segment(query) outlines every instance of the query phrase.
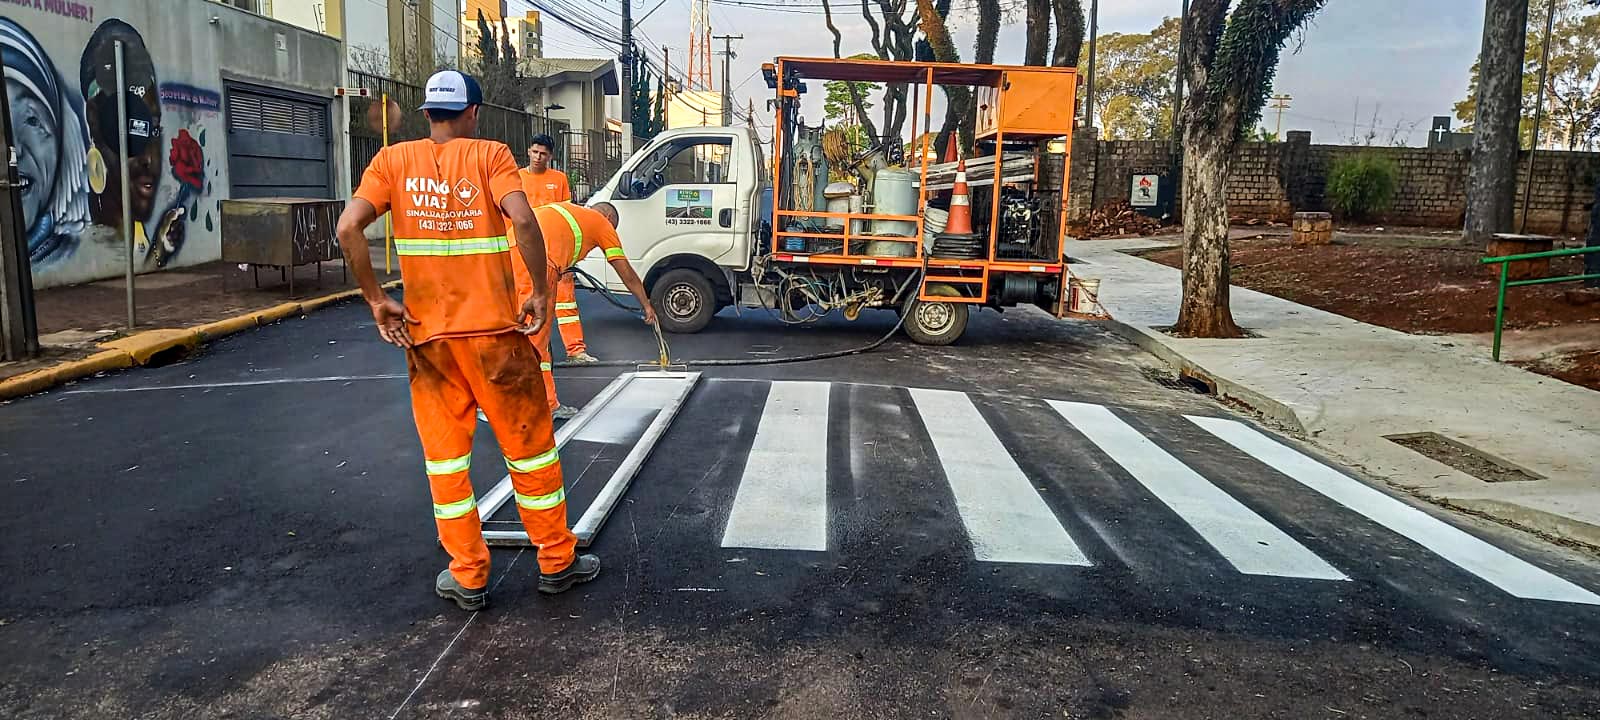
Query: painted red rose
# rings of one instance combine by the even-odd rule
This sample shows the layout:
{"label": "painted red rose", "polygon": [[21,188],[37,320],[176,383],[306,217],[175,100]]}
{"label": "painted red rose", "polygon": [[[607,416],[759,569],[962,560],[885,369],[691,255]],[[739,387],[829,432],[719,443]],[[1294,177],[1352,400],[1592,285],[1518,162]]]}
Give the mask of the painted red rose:
{"label": "painted red rose", "polygon": [[202,148],[186,129],[180,129],[178,135],[172,140],[169,159],[173,175],[178,180],[196,191],[202,190],[204,183],[204,158]]}

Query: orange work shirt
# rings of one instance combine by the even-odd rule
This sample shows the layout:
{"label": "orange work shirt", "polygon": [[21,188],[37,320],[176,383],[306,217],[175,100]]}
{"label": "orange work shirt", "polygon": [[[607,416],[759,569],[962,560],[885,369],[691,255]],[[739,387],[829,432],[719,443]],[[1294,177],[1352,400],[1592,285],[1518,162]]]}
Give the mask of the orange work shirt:
{"label": "orange work shirt", "polygon": [[[544,237],[547,259],[551,272],[559,273],[571,267],[596,248],[601,248],[607,260],[626,257],[615,229],[600,212],[568,202],[560,202],[534,208],[534,214]],[[532,291],[532,283],[520,263],[513,263],[518,297],[525,297]]]}
{"label": "orange work shirt", "polygon": [[524,169],[519,171],[523,189],[531,207],[537,207],[551,203],[570,201],[572,197],[567,177],[563,172],[552,169],[536,174]]}
{"label": "orange work shirt", "polygon": [[410,330],[418,344],[437,338],[497,334],[517,328],[520,307],[511,268],[514,264],[501,203],[508,194],[523,191],[514,157],[503,143],[487,140],[459,138],[441,144],[428,139],[400,143],[382,149],[367,167],[355,196],[372,204],[379,213],[390,212],[405,291],[405,303],[419,322]]}

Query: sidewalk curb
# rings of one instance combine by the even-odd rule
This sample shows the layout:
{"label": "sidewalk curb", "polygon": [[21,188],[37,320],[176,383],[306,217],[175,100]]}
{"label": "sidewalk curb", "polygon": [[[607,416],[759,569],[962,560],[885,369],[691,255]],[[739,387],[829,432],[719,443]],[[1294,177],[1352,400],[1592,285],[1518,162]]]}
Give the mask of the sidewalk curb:
{"label": "sidewalk curb", "polygon": [[[1513,502],[1489,498],[1466,497],[1450,492],[1432,492],[1365,471],[1365,476],[1382,485],[1417,497],[1434,505],[1476,516],[1535,535],[1586,548],[1592,551],[1600,551],[1600,526]],[[1188,359],[1182,352],[1163,341],[1166,337],[1157,330],[1111,319],[1104,321],[1107,328],[1150,353],[1179,372],[1199,378],[1213,387],[1218,398],[1235,401],[1306,438],[1309,444],[1335,457],[1342,457],[1339,452],[1318,441],[1290,406],[1231,380],[1217,375]],[[1358,466],[1347,458],[1345,462]]]}
{"label": "sidewalk curb", "polygon": [[1198,365],[1162,340],[1163,336],[1159,331],[1126,323],[1113,319],[1104,321],[1109,329],[1165,362],[1181,374],[1193,376],[1209,384],[1219,399],[1228,399],[1239,403],[1302,435],[1311,434],[1294,410],[1287,405],[1230,379],[1220,376]]}
{"label": "sidewalk curb", "polygon": [[[101,350],[85,358],[65,362],[0,380],[0,400],[7,400],[44,391],[55,386],[103,372],[145,365],[158,356],[176,351],[184,355],[207,342],[291,317],[308,313],[359,297],[360,289],[350,289],[298,302],[287,303],[188,328],[168,328],[148,330],[102,344]],[[387,291],[403,286],[402,281],[396,280],[381,285]]]}

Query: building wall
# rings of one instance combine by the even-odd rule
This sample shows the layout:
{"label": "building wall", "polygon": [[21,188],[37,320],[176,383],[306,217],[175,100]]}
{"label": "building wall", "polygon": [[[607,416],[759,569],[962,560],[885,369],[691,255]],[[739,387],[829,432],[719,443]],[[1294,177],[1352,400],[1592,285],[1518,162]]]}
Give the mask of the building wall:
{"label": "building wall", "polygon": [[461,57],[460,30],[458,22],[458,0],[424,0],[431,3],[431,13],[432,27],[428,28],[432,31],[435,56],[452,64]]}
{"label": "building wall", "polygon": [[[1285,220],[1295,211],[1328,211],[1326,192],[1328,170],[1341,159],[1367,153],[1392,159],[1400,173],[1393,206],[1374,220],[1387,223],[1459,228],[1465,213],[1465,186],[1470,163],[1470,150],[1349,146],[1311,144],[1308,133],[1291,132],[1286,143],[1241,143],[1235,156],[1228,183],[1230,215]],[[1074,139],[1070,212],[1074,219],[1082,218],[1089,208],[1127,201],[1133,173],[1170,171],[1167,141],[1099,141],[1082,136]],[[1576,236],[1586,231],[1594,184],[1600,177],[1600,153],[1540,151],[1536,157],[1533,188],[1529,206],[1528,232]],[[1526,152],[1519,163],[1518,193],[1527,183]],[[1520,225],[1521,201],[1519,193],[1517,216]]]}
{"label": "building wall", "polygon": [[36,10],[31,4],[0,3],[0,33],[20,169],[30,183],[23,193],[25,229],[37,288],[82,282],[121,275],[127,263],[123,240],[113,49],[115,39],[124,42],[126,81],[131,93],[129,129],[136,265],[142,273],[220,259],[220,201],[228,197],[229,178],[225,116],[225,81],[240,81],[329,98],[339,81],[339,41],[227,6],[186,0],[102,0],[94,4],[70,2]]}

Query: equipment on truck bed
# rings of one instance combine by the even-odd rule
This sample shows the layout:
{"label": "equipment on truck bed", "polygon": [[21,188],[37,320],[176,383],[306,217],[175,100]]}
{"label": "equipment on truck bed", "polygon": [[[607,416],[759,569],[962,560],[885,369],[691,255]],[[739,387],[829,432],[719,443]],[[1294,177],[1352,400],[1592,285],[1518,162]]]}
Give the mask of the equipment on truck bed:
{"label": "equipment on truck bed", "polygon": [[[688,127],[663,131],[623,164],[616,176],[592,196],[618,208],[623,249],[643,275],[667,332],[698,332],[726,307],[770,312],[785,323],[808,323],[836,312],[852,320],[868,309],[899,310],[906,333],[920,343],[947,344],[960,338],[973,306],[997,309],[1031,304],[1060,317],[1067,313],[1068,277],[1061,243],[1065,227],[1075,70],[1062,68],[780,57],[762,69],[776,97],[771,163],[757,134],[745,127]],[[807,83],[834,81],[872,83],[908,100],[909,145],[899,124],[885,124],[877,138],[850,124],[808,124],[799,111]],[[935,162],[932,95],[945,85],[971,88],[975,139],[959,161]],[[955,192],[957,168],[964,165],[966,192]],[[621,291],[615,278],[605,278],[604,288]],[[594,263],[592,274],[605,275],[604,266]],[[969,226],[960,226],[964,206]]]}

